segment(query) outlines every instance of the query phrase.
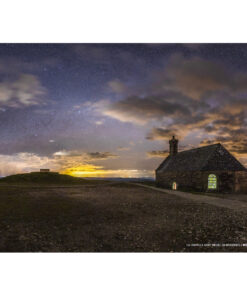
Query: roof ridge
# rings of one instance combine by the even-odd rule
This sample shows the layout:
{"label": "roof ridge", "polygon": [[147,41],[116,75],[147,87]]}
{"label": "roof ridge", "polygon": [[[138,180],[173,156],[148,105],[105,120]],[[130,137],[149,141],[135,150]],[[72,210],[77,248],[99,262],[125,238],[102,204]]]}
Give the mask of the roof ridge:
{"label": "roof ridge", "polygon": [[176,154],[178,154],[191,151],[194,150],[202,149],[214,146],[222,145],[219,143],[215,143],[217,144],[213,144],[199,147],[186,150],[181,151]]}
{"label": "roof ridge", "polygon": [[169,154],[161,163],[156,169],[156,171],[157,171],[162,168],[164,163],[167,161],[170,156]]}

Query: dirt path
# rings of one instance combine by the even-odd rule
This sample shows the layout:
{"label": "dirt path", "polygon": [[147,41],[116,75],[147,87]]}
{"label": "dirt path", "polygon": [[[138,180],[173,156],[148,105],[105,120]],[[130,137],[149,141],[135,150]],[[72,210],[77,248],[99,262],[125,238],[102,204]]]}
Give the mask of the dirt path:
{"label": "dirt path", "polygon": [[158,188],[152,186],[141,184],[136,183],[132,183],[132,184],[161,192],[171,194],[194,201],[198,203],[214,205],[220,207],[226,208],[238,211],[247,212],[247,203],[245,202],[234,200],[225,199],[217,197],[210,196],[198,194],[199,195],[185,192],[170,190],[166,189]]}

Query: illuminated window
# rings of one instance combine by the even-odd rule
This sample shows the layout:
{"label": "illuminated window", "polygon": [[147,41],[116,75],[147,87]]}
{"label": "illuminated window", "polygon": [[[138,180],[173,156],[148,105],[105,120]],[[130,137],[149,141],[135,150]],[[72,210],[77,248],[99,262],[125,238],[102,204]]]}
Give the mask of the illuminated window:
{"label": "illuminated window", "polygon": [[177,190],[177,186],[176,182],[173,182],[172,187],[173,190]]}
{"label": "illuminated window", "polygon": [[208,177],[208,189],[216,189],[217,187],[217,179],[216,175],[212,174],[211,173]]}

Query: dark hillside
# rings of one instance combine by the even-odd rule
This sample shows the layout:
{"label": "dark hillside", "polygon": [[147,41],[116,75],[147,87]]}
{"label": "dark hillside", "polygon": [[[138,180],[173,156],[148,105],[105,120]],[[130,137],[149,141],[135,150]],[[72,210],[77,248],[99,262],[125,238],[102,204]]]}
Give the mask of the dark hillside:
{"label": "dark hillside", "polygon": [[90,183],[91,181],[90,180],[86,180],[82,178],[74,177],[67,175],[49,172],[45,173],[36,172],[32,173],[18,174],[5,177],[0,179],[0,185],[1,183],[22,184],[28,183],[47,184],[75,184],[82,185],[86,183]]}

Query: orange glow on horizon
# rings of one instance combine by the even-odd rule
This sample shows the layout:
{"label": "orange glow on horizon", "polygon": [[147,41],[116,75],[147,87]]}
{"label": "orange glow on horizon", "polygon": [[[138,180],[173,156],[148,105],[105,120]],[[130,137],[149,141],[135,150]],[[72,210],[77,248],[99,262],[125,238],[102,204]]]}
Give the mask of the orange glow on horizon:
{"label": "orange glow on horizon", "polygon": [[100,166],[88,165],[84,165],[79,167],[69,168],[60,172],[60,173],[69,175],[75,177],[99,177],[103,178],[108,177],[113,177],[132,178],[149,177],[153,177],[153,172],[151,171],[143,170],[129,169],[131,170],[123,169],[111,170],[107,170]]}

